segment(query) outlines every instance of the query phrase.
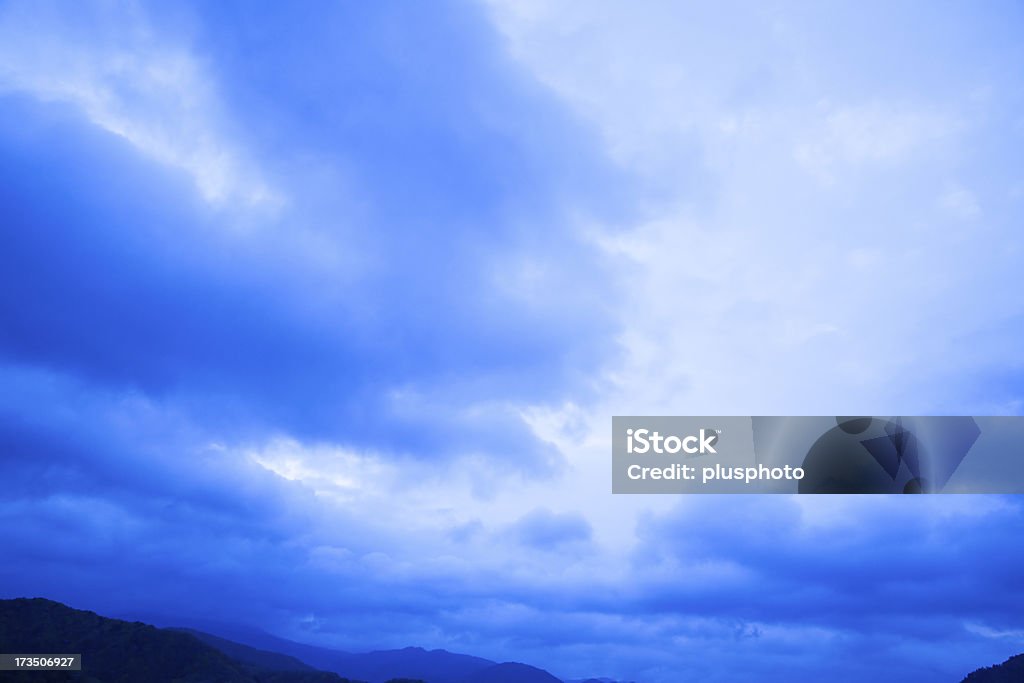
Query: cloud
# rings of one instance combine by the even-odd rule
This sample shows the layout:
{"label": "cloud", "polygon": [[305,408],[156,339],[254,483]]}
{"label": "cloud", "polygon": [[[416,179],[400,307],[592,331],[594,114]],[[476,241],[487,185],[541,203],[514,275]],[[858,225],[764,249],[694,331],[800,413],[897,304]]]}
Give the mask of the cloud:
{"label": "cloud", "polygon": [[1024,643],[1024,631],[1020,630],[1001,630],[988,627],[982,624],[972,623],[966,623],[965,628],[968,632],[979,635],[986,638],[999,639],[1008,639],[1020,643]]}
{"label": "cloud", "polygon": [[[280,206],[285,199],[267,183],[237,142],[230,139],[214,81],[187,46],[166,44],[166,36],[159,36],[141,8],[128,2],[111,5],[86,4],[68,14],[66,6],[20,3],[7,4],[0,18],[0,88],[8,92],[25,92],[44,101],[65,103],[77,108],[90,123],[128,142],[145,156],[188,174],[202,198],[215,205],[249,205],[270,209]],[[91,21],[103,25],[103,41],[98,41],[82,32],[82,23]]]}
{"label": "cloud", "polygon": [[515,523],[511,529],[512,533],[522,543],[528,547],[540,550],[550,550],[566,544],[590,541],[591,537],[590,525],[581,515],[569,513],[556,514],[548,510],[538,509],[526,514]]}
{"label": "cloud", "polygon": [[876,103],[838,108],[825,114],[820,131],[812,134],[811,141],[799,142],[793,154],[799,163],[824,182],[835,182],[837,169],[845,165],[893,165],[905,162],[924,150],[940,146],[944,139],[954,134],[959,124],[926,107],[887,106]]}
{"label": "cloud", "polygon": [[[994,18],[939,14],[932,31],[908,36],[900,27],[913,22],[913,11],[867,12],[849,3],[828,12],[782,5],[752,13],[651,6],[641,13],[605,5],[585,11],[569,5],[492,2],[488,5],[513,54],[538,80],[601,130],[609,154],[642,178],[644,214],[632,223],[592,224],[590,234],[612,263],[620,312],[617,340],[622,352],[603,368],[611,388],[593,413],[749,414],[859,412],[987,412],[987,399],[970,409],[962,397],[980,395],[977,378],[994,362],[1009,374],[1016,361],[995,349],[979,352],[952,339],[992,337],[993,326],[1019,334],[1018,307],[993,293],[1014,287],[1015,270],[997,249],[966,247],[984,239],[1020,247],[1010,205],[997,217],[978,215],[976,193],[967,198],[950,179],[981,172],[978,150],[984,147],[995,184],[1008,187],[1016,175],[996,139],[1014,134],[1014,88],[980,87],[979,64],[998,68],[993,53],[969,47],[986,43]],[[940,37],[955,38],[973,58],[964,62]],[[1012,405],[1019,390],[1000,389],[999,405]],[[879,312],[885,301],[902,311],[896,319]],[[980,224],[965,232],[965,218]]]}
{"label": "cloud", "polygon": [[[381,11],[337,7],[326,18],[282,11],[271,23],[277,31],[306,33],[308,40],[268,52],[260,69],[221,50],[260,51],[261,33],[209,34],[206,22],[220,26],[219,11],[187,7],[163,15],[154,7],[79,8],[102,34],[95,37],[54,10],[13,4],[4,10],[4,30],[23,37],[34,26],[40,38],[33,47],[12,41],[2,59],[10,93],[1,114],[18,134],[5,135],[3,174],[11,183],[3,205],[13,218],[4,232],[6,273],[25,285],[4,291],[0,307],[11,322],[2,333],[6,351],[14,361],[87,377],[114,390],[134,389],[171,402],[229,442],[287,434],[304,440],[341,439],[349,446],[424,457],[487,454],[539,472],[550,471],[558,459],[536,441],[519,417],[523,406],[564,392],[605,354],[607,315],[592,304],[602,296],[600,255],[562,219],[562,205],[603,170],[582,151],[559,171],[540,164],[547,139],[560,136],[566,150],[582,149],[582,138],[548,101],[521,84],[496,53],[455,28],[462,21],[485,27],[471,10],[452,10],[452,25],[430,23],[438,72],[393,57],[388,31],[409,25]],[[256,214],[247,210],[248,173],[280,180],[273,191],[289,198],[286,206]],[[166,169],[179,163],[221,199],[217,213],[197,204]],[[363,14],[382,28],[359,34],[361,58],[352,62],[336,31],[351,31]],[[526,271],[546,293],[530,295],[503,275]],[[515,111],[551,112],[546,125],[521,129]],[[462,76],[456,87],[436,74],[457,66]],[[327,50],[328,61],[302,53],[316,43]],[[315,102],[311,114],[296,103]]]}
{"label": "cloud", "polygon": [[[507,477],[498,499],[473,498],[463,478],[474,464],[455,461],[446,468],[280,438],[257,450],[195,445],[204,431],[145,398],[95,395],[88,384],[7,369],[2,468],[10,485],[0,507],[9,559],[1,571],[7,592],[45,594],[84,607],[133,616],[143,612],[189,618],[223,618],[223,613],[294,638],[354,649],[420,644],[537,662],[567,676],[596,672],[666,682],[683,670],[715,680],[771,670],[780,678],[819,674],[839,661],[848,662],[838,680],[933,674],[951,677],[1002,657],[1011,638],[993,638],[992,632],[1013,632],[1024,598],[1016,581],[1022,559],[1006,538],[1022,526],[1022,507],[1012,498],[976,496],[851,499],[840,497],[663,497],[668,509],[640,516],[636,545],[610,545],[591,527],[593,515],[501,503],[503,495],[522,496],[530,490]],[[29,401],[38,406],[29,423],[9,420],[14,405]],[[615,499],[599,502],[619,515],[629,511]]]}

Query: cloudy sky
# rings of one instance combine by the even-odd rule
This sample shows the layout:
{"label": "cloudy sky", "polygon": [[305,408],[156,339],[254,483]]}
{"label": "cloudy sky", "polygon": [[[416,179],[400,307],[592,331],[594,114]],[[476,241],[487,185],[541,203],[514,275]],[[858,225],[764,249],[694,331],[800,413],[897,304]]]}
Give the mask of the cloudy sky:
{"label": "cloudy sky", "polygon": [[165,614],[243,622],[293,639],[355,650],[420,645],[533,663],[561,676],[610,675],[651,683],[702,680],[956,681],[968,671],[1024,650],[1024,503],[1017,497],[850,498],[611,496],[609,484],[611,414],[1019,414],[1024,412],[1024,233],[1024,9],[1018,2],[638,3],[442,0],[292,3],[0,2],[0,597],[44,596],[108,614]]}

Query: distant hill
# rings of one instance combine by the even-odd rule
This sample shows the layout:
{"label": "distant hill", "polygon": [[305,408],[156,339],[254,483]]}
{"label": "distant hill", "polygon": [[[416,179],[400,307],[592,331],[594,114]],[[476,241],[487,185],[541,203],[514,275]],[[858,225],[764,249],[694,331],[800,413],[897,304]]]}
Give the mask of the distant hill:
{"label": "distant hill", "polygon": [[509,662],[495,665],[478,671],[463,679],[462,683],[562,683],[562,681],[546,671],[525,664]]}
{"label": "distant hill", "polygon": [[[162,629],[140,623],[104,618],[92,612],[73,609],[53,601],[37,598],[29,599],[0,600],[0,651],[8,653],[79,653],[83,655],[82,672],[33,672],[31,681],[81,681],[85,683],[271,683],[352,683],[336,674],[317,671],[269,671],[235,660],[186,632]],[[7,678],[28,679],[16,674],[6,674]]]}
{"label": "distant hill", "polygon": [[[559,679],[536,667],[515,663],[497,664],[490,660],[446,651],[441,649],[431,650],[415,647],[358,654],[339,652],[278,640],[283,649],[299,653],[295,657],[254,648],[202,632],[182,628],[237,660],[267,668],[283,669],[287,666],[303,665],[300,654],[313,654],[315,661],[305,660],[305,664],[312,664],[348,677],[373,683],[515,683],[562,683]],[[595,678],[595,683],[606,683]]]}
{"label": "distant hill", "polygon": [[[442,649],[428,650],[417,647],[359,653],[353,653],[303,644],[274,636],[257,630],[240,628],[227,624],[191,621],[188,628],[174,628],[189,632],[233,658],[269,668],[285,669],[281,661],[261,659],[268,654],[291,658],[314,669],[335,672],[348,677],[373,683],[381,683],[393,679],[423,680],[429,683],[460,683],[468,674],[495,665],[494,661],[478,657],[450,652]],[[152,617],[162,623],[171,624],[174,620],[167,617]],[[205,630],[210,628],[217,636]]]}
{"label": "distant hill", "polygon": [[376,683],[382,683],[392,678],[420,679],[433,683],[460,683],[469,675],[495,665],[493,661],[473,656],[453,653],[441,649],[427,650],[416,646],[395,650],[386,650],[360,654],[341,655],[328,669],[350,677]]}
{"label": "distant hill", "polygon": [[976,670],[963,679],[962,683],[1021,683],[1024,679],[1024,654],[1012,657],[1000,664]]}
{"label": "distant hill", "polygon": [[314,667],[307,664],[292,656],[255,648],[203,632],[191,629],[181,629],[173,628],[167,630],[174,630],[189,633],[201,641],[213,647],[237,661],[272,671],[316,671]]}
{"label": "distant hill", "polygon": [[192,629],[179,629],[193,633],[202,640],[237,660],[258,664],[266,668],[283,668],[280,661],[262,659],[267,655],[276,655],[290,659],[319,670],[331,671],[350,678],[375,683],[383,683],[395,679],[421,680],[430,683],[460,683],[467,676],[477,671],[493,666],[496,662],[483,658],[450,652],[442,649],[428,650],[417,647],[359,653],[351,653],[306,645],[256,632],[242,633],[243,642],[237,642]]}
{"label": "distant hill", "polygon": [[133,613],[128,620],[145,622],[164,627],[204,634],[212,638],[219,638],[230,643],[247,646],[255,649],[290,656],[318,670],[332,670],[339,659],[352,654],[344,651],[314,646],[278,637],[261,630],[236,624],[231,622],[205,619],[175,617],[163,614],[141,613]]}

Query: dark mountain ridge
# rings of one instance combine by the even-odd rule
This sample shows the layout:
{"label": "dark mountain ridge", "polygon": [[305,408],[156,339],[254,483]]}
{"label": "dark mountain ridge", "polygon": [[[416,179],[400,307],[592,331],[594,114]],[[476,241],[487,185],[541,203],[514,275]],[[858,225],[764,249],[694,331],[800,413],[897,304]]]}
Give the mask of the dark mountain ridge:
{"label": "dark mountain ridge", "polygon": [[1019,683],[1024,682],[1024,653],[1009,658],[1003,663],[976,670],[963,679],[962,683]]}
{"label": "dark mountain ridge", "polygon": [[[272,671],[238,661],[186,632],[162,629],[138,622],[129,622],[102,617],[92,612],[72,609],[60,603],[40,598],[20,599],[0,600],[0,651],[10,654],[57,653],[82,654],[82,671],[31,672],[31,681],[82,681],[88,683],[267,683],[353,683],[333,673],[318,671]],[[1,680],[29,680],[22,673],[2,672]]]}

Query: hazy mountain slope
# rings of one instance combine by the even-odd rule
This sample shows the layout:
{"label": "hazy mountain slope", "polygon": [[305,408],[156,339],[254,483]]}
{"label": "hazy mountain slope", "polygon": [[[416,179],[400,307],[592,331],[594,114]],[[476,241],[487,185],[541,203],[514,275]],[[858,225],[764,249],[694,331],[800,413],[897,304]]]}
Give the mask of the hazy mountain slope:
{"label": "hazy mountain slope", "polygon": [[[473,656],[449,652],[441,649],[431,650],[415,647],[359,653],[351,653],[307,645],[257,632],[243,634],[244,640],[237,641],[233,638],[223,638],[199,631],[195,635],[205,637],[201,639],[240,661],[251,661],[251,651],[276,654],[293,659],[317,669],[335,672],[350,678],[375,683],[401,678],[426,681],[430,683],[460,683],[467,675],[494,665],[493,661]],[[282,668],[264,663],[264,668]]]}
{"label": "hazy mountain slope", "polygon": [[289,656],[318,670],[333,670],[334,665],[342,658],[353,653],[310,645],[278,637],[261,630],[237,624],[233,622],[158,614],[137,612],[131,614],[129,620],[155,624],[162,627],[199,632],[237,644],[260,650]]}
{"label": "hazy mountain slope", "polygon": [[207,633],[191,629],[175,629],[168,630],[179,630],[190,634],[206,644],[211,646],[237,661],[271,671],[315,671],[314,667],[288,655],[252,647]]}

